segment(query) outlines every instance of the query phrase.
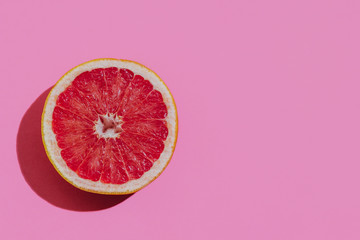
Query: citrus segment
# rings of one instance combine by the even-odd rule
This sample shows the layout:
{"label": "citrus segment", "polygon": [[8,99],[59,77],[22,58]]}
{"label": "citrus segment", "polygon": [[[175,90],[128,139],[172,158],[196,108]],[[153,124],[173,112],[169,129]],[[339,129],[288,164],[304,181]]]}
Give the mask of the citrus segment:
{"label": "citrus segment", "polygon": [[136,75],[131,82],[128,87],[124,97],[121,102],[117,113],[119,116],[123,116],[128,114],[128,112],[129,112],[140,105],[146,98],[148,94],[152,91],[153,87],[150,82],[146,80],[142,77],[138,75]]}
{"label": "citrus segment", "polygon": [[127,182],[129,179],[128,175],[125,169],[125,165],[121,156],[119,148],[115,140],[114,139],[110,139],[108,144],[105,146],[107,147],[106,151],[109,155],[106,158],[104,162],[104,168],[101,177],[101,181],[105,183],[110,183],[121,184]]}
{"label": "citrus segment", "polygon": [[135,134],[148,136],[161,139],[161,140],[165,140],[166,139],[168,134],[168,130],[166,126],[166,121],[162,120],[137,119],[133,120],[130,120],[126,122],[122,125],[123,130],[126,132],[133,133]]}

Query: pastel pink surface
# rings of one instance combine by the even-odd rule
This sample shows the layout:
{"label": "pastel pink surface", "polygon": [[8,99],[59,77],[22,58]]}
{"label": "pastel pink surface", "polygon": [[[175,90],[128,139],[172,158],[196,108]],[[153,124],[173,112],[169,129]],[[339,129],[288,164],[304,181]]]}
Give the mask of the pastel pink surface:
{"label": "pastel pink surface", "polygon": [[[1,1],[0,6],[0,68],[2,85],[0,89],[2,162],[1,160],[0,239],[257,239],[272,240],[311,239],[360,239],[360,150],[360,95],[359,44],[360,2],[355,0],[255,1],[86,1],[36,1]],[[149,186],[126,199],[97,211],[77,211],[75,207],[60,207],[82,198],[81,192],[70,196],[71,189],[52,184],[48,193],[33,191],[42,187],[28,184],[27,171],[37,171],[28,166],[24,171],[20,157],[24,147],[31,149],[32,139],[18,141],[23,131],[31,131],[31,126],[18,130],[24,115],[34,101],[56,82],[69,69],[88,60],[101,57],[123,58],[137,61],[151,68],[163,78],[175,97],[179,115],[179,139],[173,159],[163,174]],[[54,199],[62,196],[59,205]],[[41,150],[37,144],[32,152]],[[41,184],[35,179],[29,179],[34,183]]]}

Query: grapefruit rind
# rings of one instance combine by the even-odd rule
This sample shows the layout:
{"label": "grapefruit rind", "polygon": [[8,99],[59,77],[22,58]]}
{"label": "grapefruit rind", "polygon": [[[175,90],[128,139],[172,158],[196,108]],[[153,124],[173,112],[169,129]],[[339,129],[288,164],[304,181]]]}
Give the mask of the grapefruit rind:
{"label": "grapefruit rind", "polygon": [[[175,101],[168,88],[158,75],[148,68],[139,63],[133,61],[127,60],[107,58],[103,58],[86,62],[73,68],[60,78],[50,92],[45,102],[42,115],[41,128],[42,138],[46,153],[50,161],[58,173],[68,182],[74,186],[85,191],[96,193],[114,195],[120,195],[133,193],[145,187],[157,178],[164,170],[168,164],[173,154],[176,144],[178,132],[178,119]],[[165,147],[159,159],[153,163],[153,167],[138,179],[131,180],[123,184],[106,184],[99,181],[95,182],[90,180],[81,178],[67,166],[60,153],[61,149],[58,147],[55,135],[52,129],[52,117],[57,98],[72,82],[80,73],[98,68],[106,68],[108,67],[126,68],[150,81],[155,89],[161,92],[168,111],[168,115],[165,119],[167,123],[168,132],[168,136],[164,143]]]}

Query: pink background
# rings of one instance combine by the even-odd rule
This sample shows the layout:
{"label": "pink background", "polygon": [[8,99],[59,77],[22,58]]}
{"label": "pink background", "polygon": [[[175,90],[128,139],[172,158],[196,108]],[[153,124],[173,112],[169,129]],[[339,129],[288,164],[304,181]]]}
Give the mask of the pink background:
{"label": "pink background", "polygon": [[[360,2],[356,0],[290,0],[177,1],[43,1],[0,1],[0,94],[1,124],[0,239],[183,239],[302,240],[323,239],[360,240],[360,235],[360,34]],[[179,135],[177,147],[171,163],[158,180],[136,194],[124,197],[94,195],[77,190],[66,183],[57,175],[46,158],[40,139],[40,116],[47,90],[69,69],[88,60],[102,57],[121,58],[135,60],[151,68],[163,78],[171,90],[178,105],[179,121]]]}

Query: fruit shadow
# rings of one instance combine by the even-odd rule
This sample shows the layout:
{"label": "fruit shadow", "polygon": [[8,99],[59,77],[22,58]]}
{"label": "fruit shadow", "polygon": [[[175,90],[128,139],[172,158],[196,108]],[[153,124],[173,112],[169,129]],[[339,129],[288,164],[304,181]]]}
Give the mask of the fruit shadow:
{"label": "fruit shadow", "polygon": [[61,208],[76,211],[95,211],[109,208],[123,202],[132,195],[104,195],[91,193],[83,191],[74,187],[63,179],[56,171],[48,159],[43,146],[41,134],[41,117],[44,104],[47,96],[52,88],[49,88],[37,98],[24,115],[21,121],[17,136],[17,155],[22,174],[28,184],[36,194],[51,204]]}

